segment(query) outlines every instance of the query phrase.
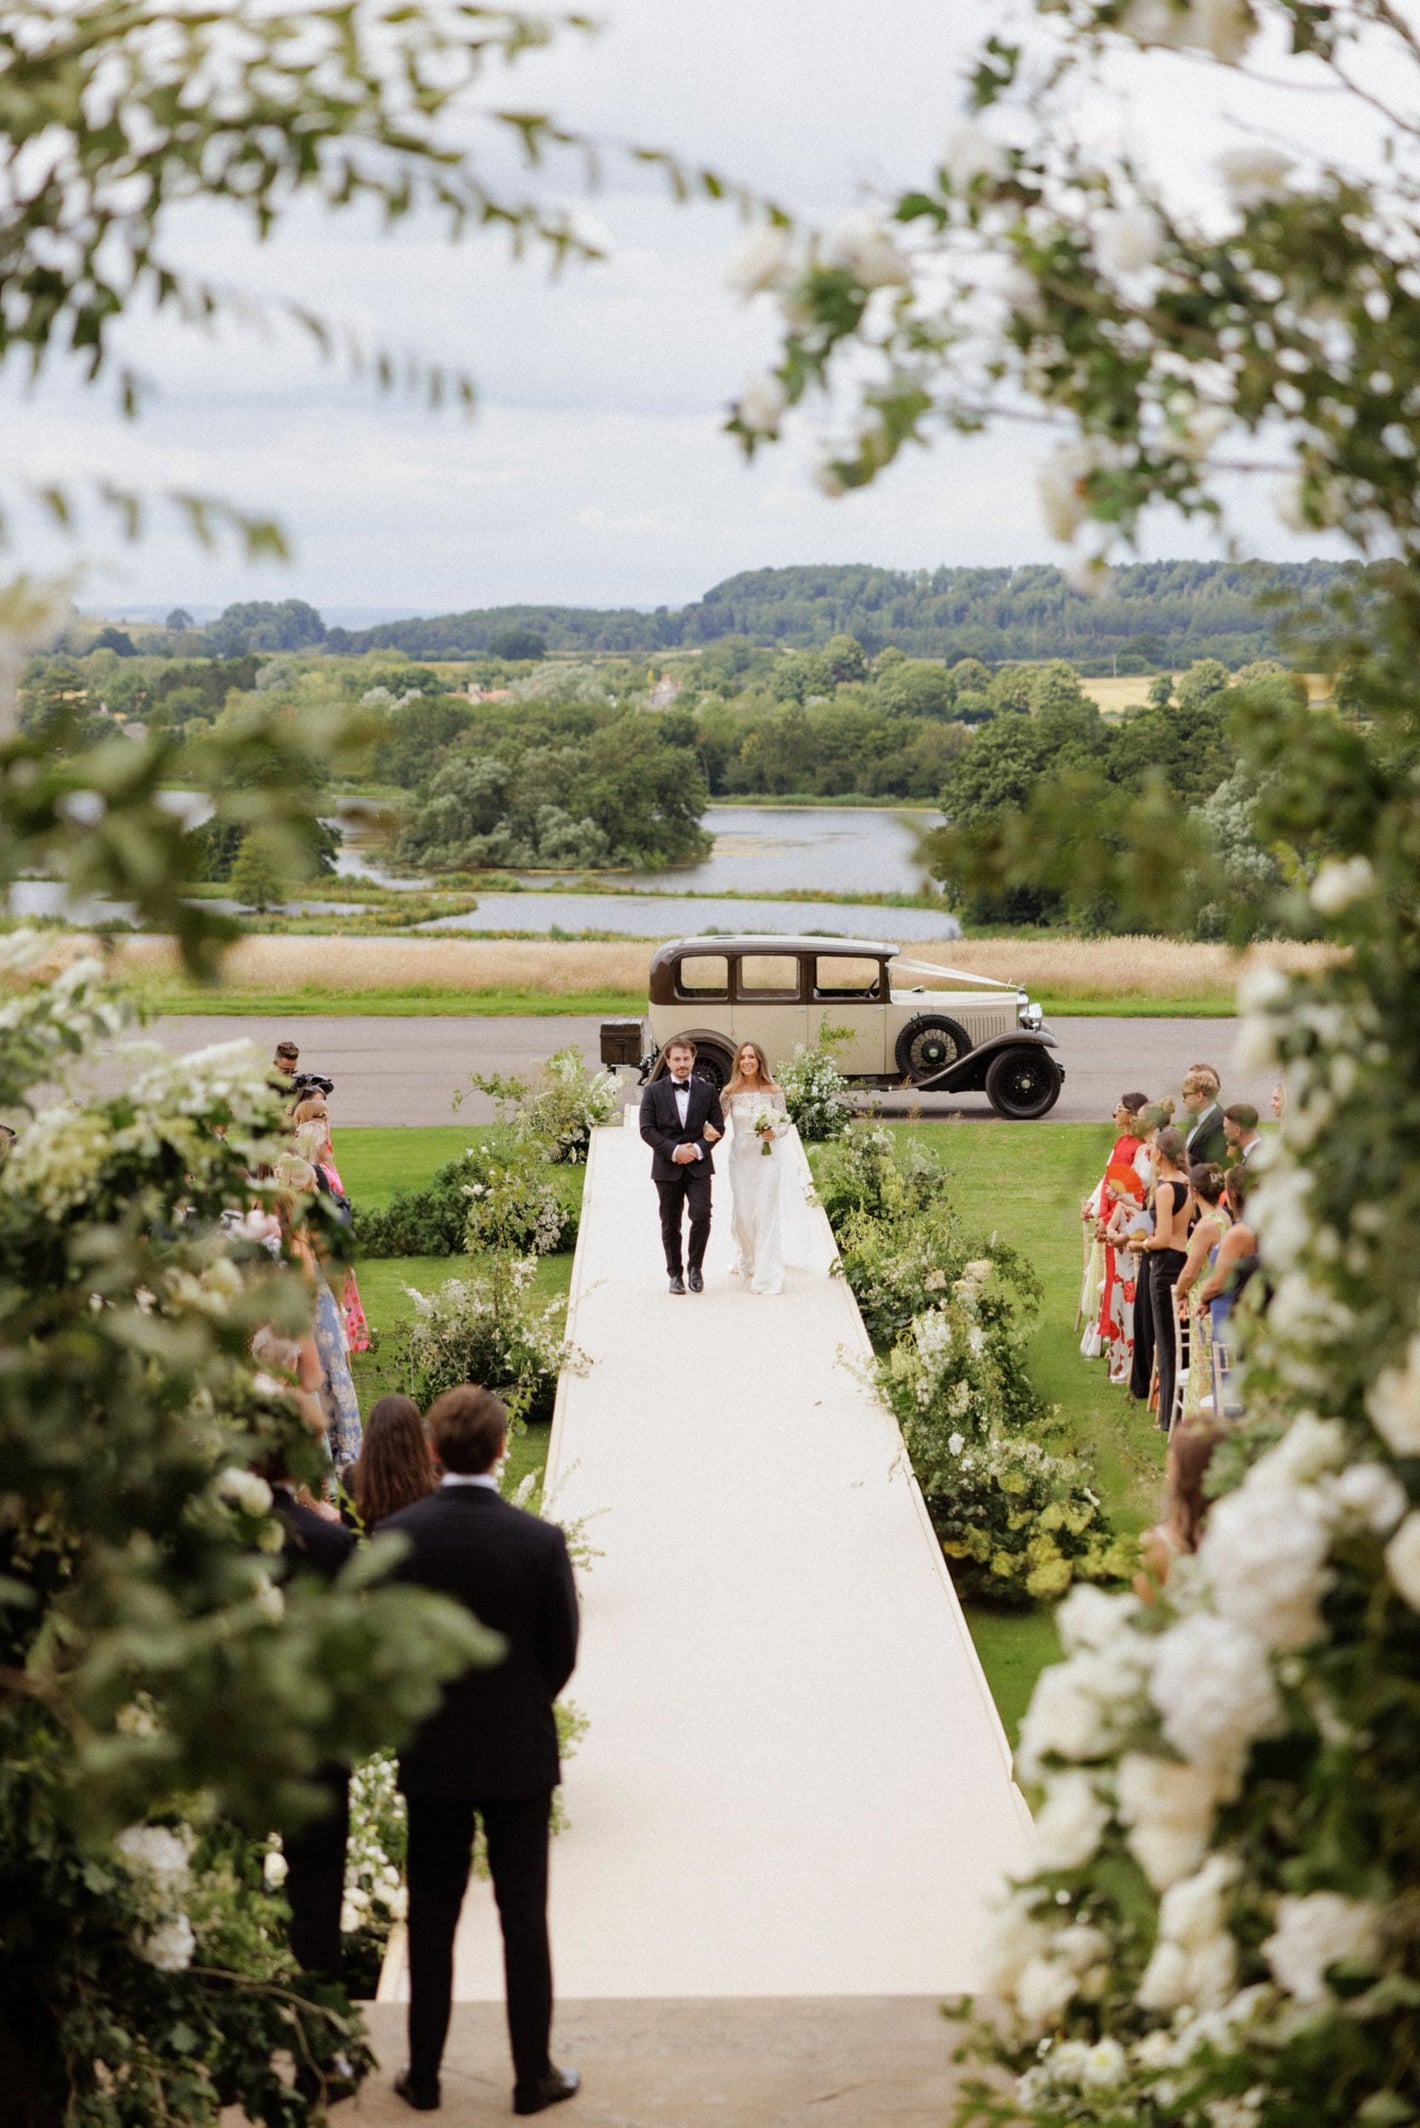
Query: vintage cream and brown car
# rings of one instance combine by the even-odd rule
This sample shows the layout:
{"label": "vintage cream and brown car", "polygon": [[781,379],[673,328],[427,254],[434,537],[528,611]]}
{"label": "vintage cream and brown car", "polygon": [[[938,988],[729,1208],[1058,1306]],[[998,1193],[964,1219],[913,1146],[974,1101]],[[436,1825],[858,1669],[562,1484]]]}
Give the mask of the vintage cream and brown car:
{"label": "vintage cream and brown car", "polygon": [[[1064,1074],[1038,1005],[1013,986],[901,960],[896,944],[816,936],[706,936],[665,943],[652,956],[647,1018],[603,1023],[602,1057],[607,1066],[639,1066],[643,1079],[660,1075],[669,1039],[687,1033],[698,1044],[697,1070],[720,1087],[728,1078],[737,1044],[749,1038],[761,1043],[773,1064],[816,1042],[825,1027],[848,1030],[836,1059],[848,1079],[880,1087],[908,1085],[933,1092],[983,1091],[999,1116],[1024,1121],[1045,1115],[1058,1098]],[[931,974],[961,982],[962,989],[894,987],[894,972]]]}

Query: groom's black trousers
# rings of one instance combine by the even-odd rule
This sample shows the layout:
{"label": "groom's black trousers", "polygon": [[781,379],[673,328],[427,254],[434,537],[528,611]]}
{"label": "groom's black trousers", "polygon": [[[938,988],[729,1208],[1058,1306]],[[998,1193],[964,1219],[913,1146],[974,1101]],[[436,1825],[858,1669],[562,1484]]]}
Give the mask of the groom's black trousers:
{"label": "groom's black trousers", "polygon": [[657,1180],[666,1268],[669,1276],[683,1276],[682,1247],[682,1223],[685,1207],[689,1207],[688,1269],[698,1272],[702,1266],[711,1224],[711,1191],[712,1177],[703,1160],[683,1164],[673,1180]]}
{"label": "groom's black trousers", "polygon": [[408,1796],[408,1848],[409,2060],[417,2082],[438,2077],[451,2010],[454,1940],[470,1868],[476,1814],[482,1818],[503,1939],[508,2023],[516,2082],[532,2086],[548,2073],[553,1987],[546,1911],[551,1793],[481,1802],[414,1795]]}

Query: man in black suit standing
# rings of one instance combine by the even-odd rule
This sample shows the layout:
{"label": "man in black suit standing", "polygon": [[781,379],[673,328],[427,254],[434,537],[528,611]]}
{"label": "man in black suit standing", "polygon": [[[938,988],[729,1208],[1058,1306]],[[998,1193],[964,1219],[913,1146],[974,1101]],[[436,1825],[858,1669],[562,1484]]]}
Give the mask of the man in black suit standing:
{"label": "man in black suit standing", "polygon": [[459,1599],[507,1644],[504,1658],[493,1667],[470,1668],[445,1687],[441,1703],[400,1757],[399,1781],[408,1811],[409,2064],[395,2081],[396,2092],[418,2111],[440,2105],[439,2073],[451,2010],[454,1941],[471,1862],[476,1817],[482,1820],[503,1938],[509,2031],[515,2070],[514,2113],[532,2115],[576,2094],[580,2078],[551,2064],[549,2049],[553,1996],[546,1909],[550,1812],[561,1769],[553,1704],[573,1671],[578,1639],[578,1599],[562,1530],[503,1501],[494,1472],[506,1446],[507,1412],[488,1391],[469,1385],[444,1393],[431,1407],[426,1422],[445,1475],[438,1490],[378,1525],[405,1537],[411,1549],[397,1571],[400,1578]]}
{"label": "man in black suit standing", "polygon": [[711,1223],[712,1145],[704,1136],[707,1123],[717,1139],[724,1134],[724,1120],[718,1093],[711,1083],[693,1075],[697,1047],[687,1036],[673,1039],[666,1047],[667,1074],[647,1085],[640,1105],[640,1133],[653,1151],[652,1175],[660,1198],[661,1227],[670,1292],[678,1296],[687,1290],[682,1255],[682,1226],[685,1209],[689,1208],[688,1282],[691,1293],[703,1292],[702,1266]]}
{"label": "man in black suit standing", "polygon": [[[349,1827],[349,1768],[333,1763],[323,1766],[316,1777],[328,1796],[328,1807],[319,1817],[282,1839],[287,1871],[283,1889],[291,1911],[290,1945],[301,1969],[332,1981],[342,1979],[343,1955],[341,1924]],[[355,1549],[355,1537],[340,1521],[301,1502],[284,1471],[271,1470],[273,1507],[285,1530],[282,1551],[286,1580],[307,1573],[327,1582],[333,1581]]]}

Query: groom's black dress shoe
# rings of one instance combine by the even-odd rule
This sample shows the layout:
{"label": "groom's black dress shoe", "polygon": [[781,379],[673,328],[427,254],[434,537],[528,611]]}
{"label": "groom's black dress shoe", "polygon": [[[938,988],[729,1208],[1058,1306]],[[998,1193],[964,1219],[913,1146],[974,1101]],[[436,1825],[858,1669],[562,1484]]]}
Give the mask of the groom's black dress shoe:
{"label": "groom's black dress shoe", "polygon": [[535,2084],[514,2086],[513,2108],[515,2115],[531,2115],[575,2096],[580,2087],[580,2074],[574,2070],[561,2070],[553,2067]]}
{"label": "groom's black dress shoe", "polygon": [[416,2077],[411,2068],[406,2065],[394,2079],[393,2088],[396,2094],[414,2110],[427,2111],[438,2110],[441,2105],[440,2085],[437,2078],[424,2079]]}
{"label": "groom's black dress shoe", "polygon": [[689,1292],[698,1294],[704,1291],[704,1282],[702,1274],[699,1269],[692,1269],[688,1275]]}
{"label": "groom's black dress shoe", "polygon": [[670,1277],[669,1284],[669,1292],[673,1295],[683,1295],[686,1291],[685,1282],[680,1274],[675,1274]]}

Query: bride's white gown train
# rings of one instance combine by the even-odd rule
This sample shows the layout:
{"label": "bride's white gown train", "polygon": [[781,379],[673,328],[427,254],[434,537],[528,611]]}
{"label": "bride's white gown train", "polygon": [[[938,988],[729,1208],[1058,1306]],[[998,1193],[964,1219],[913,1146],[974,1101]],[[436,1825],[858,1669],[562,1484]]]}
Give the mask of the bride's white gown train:
{"label": "bride's white gown train", "polygon": [[[732,1230],[735,1247],[734,1273],[754,1294],[775,1295],[783,1291],[786,1264],[809,1267],[813,1262],[813,1239],[797,1151],[797,1134],[788,1116],[783,1094],[739,1093],[724,1104],[728,1128],[729,1172],[732,1195]],[[775,1127],[768,1156],[753,1126],[755,1118],[765,1110],[774,1112]]]}

